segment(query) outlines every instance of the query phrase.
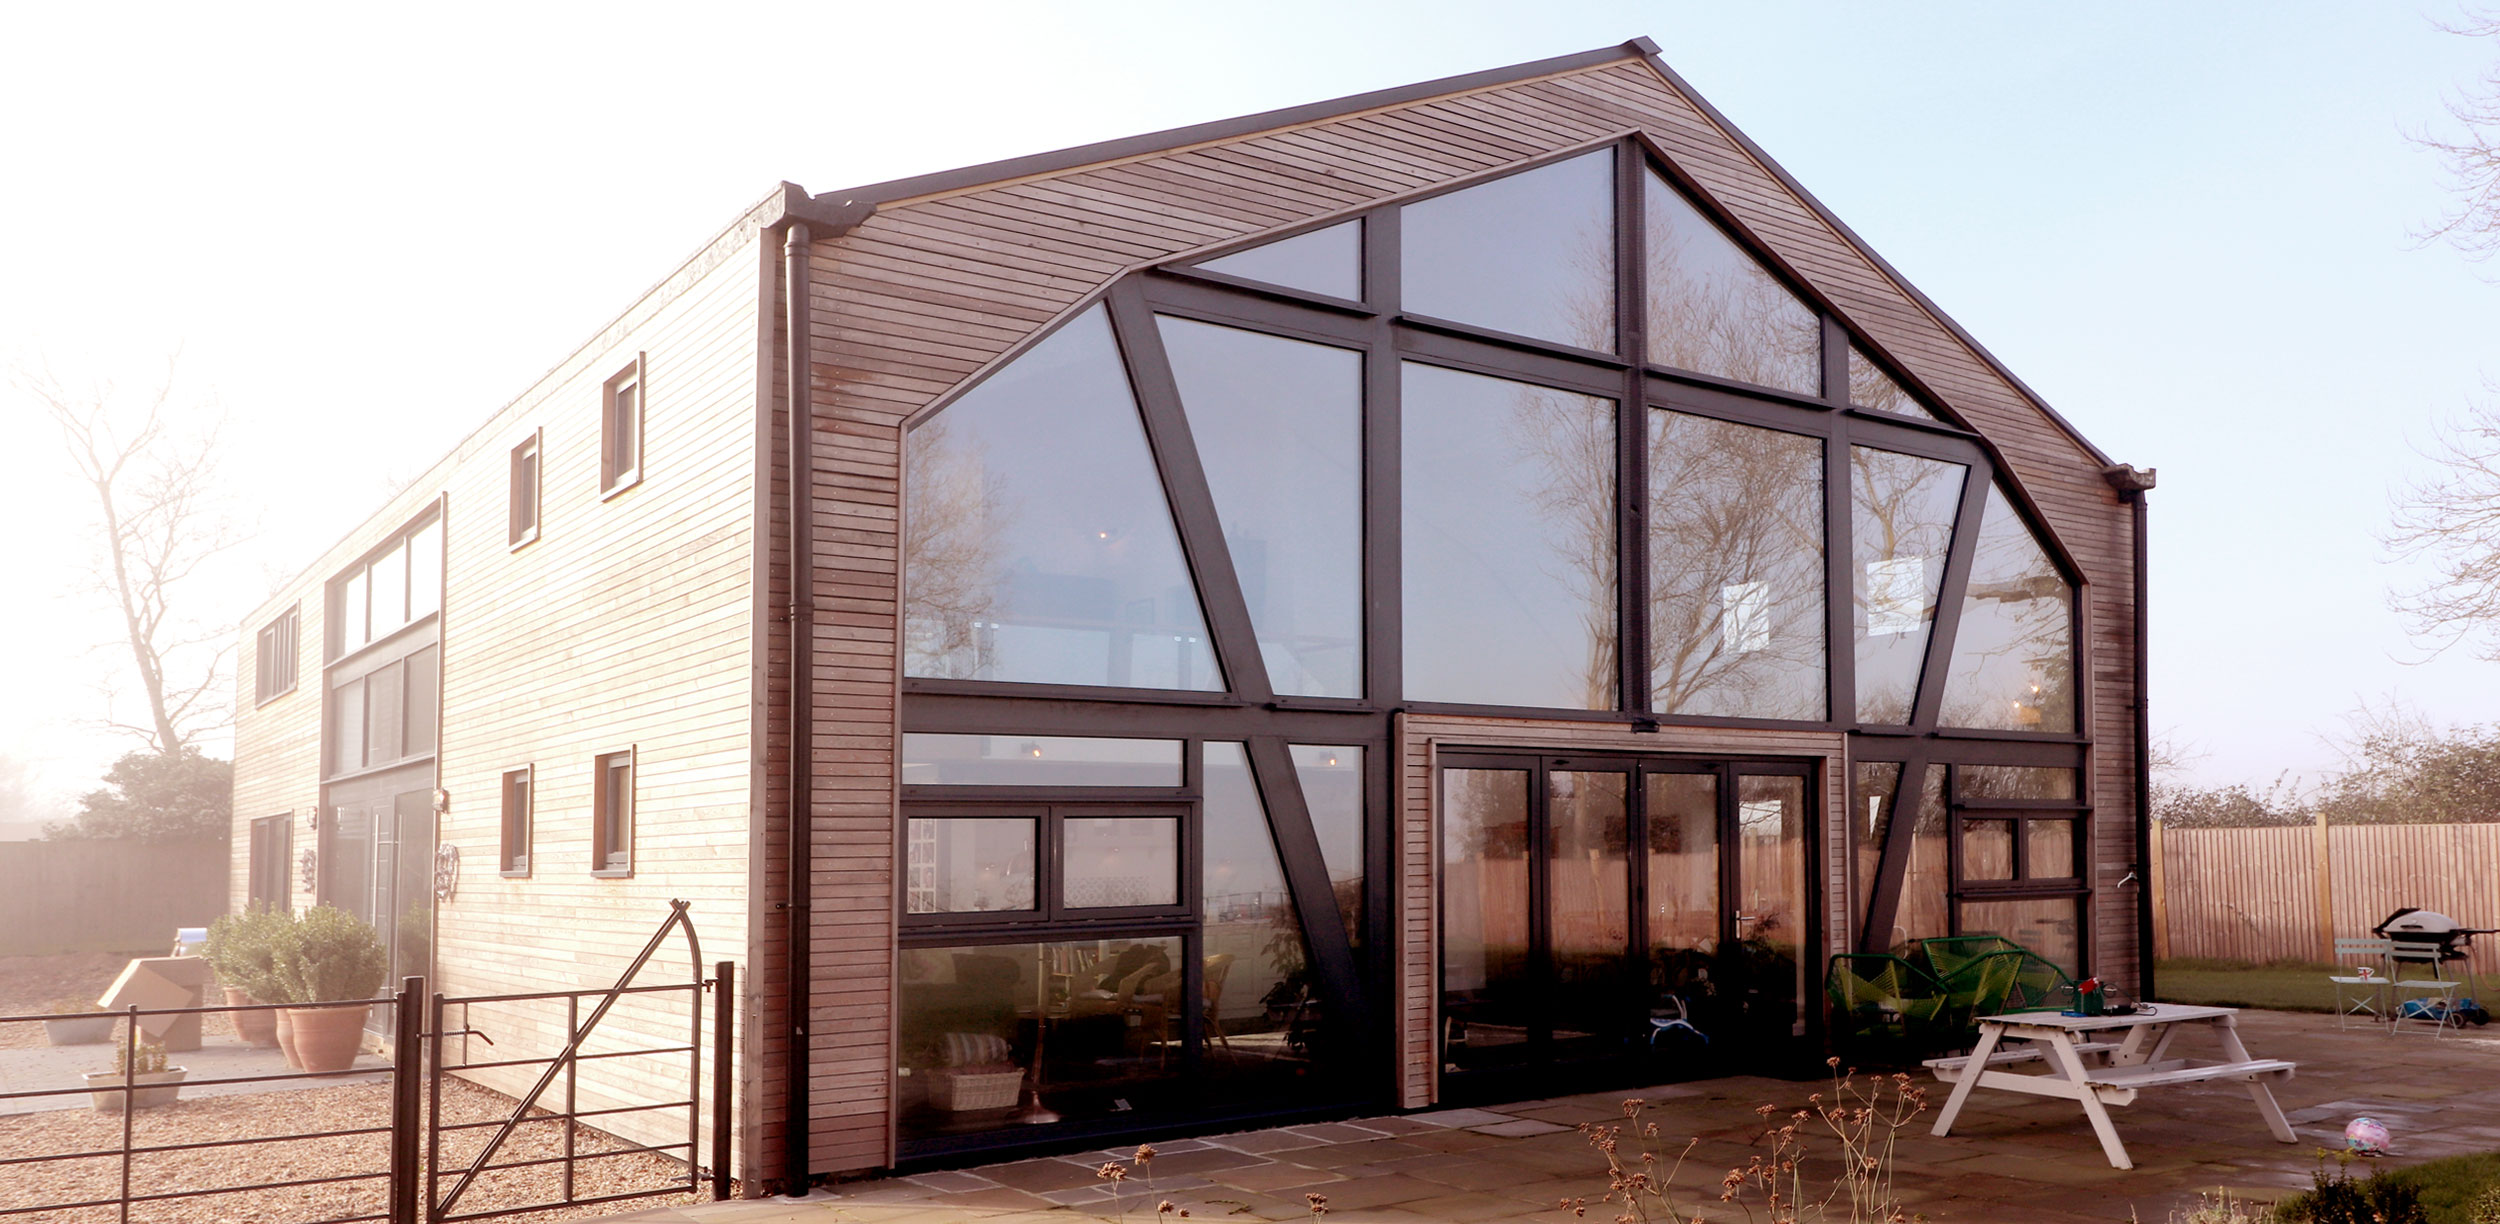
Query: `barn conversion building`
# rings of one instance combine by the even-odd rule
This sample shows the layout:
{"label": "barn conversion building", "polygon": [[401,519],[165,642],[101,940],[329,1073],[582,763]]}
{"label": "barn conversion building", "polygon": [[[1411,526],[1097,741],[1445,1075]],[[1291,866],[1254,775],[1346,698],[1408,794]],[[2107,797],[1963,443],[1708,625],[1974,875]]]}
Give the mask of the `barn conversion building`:
{"label": "barn conversion building", "polygon": [[[2122,987],[2143,987],[2142,472],[2110,463],[1638,42],[1623,47],[845,192],[774,191],[342,541],[243,625],[234,901],[354,908],[388,933],[399,971],[466,994],[604,985],[680,897],[712,951],[742,963],[737,1173],[759,1181],[1264,1116],[1495,1098],[1569,1074],[1630,1079],[1690,1073],[1691,1047],[1651,1038],[1680,1018],[1729,1058],[1773,1068],[1819,1058],[1826,957],[1954,932],[1998,932]],[[561,1009],[504,1008],[465,1021],[509,1041],[562,1029]],[[625,1070],[584,1072],[585,1091],[626,1102],[643,1090]]]}

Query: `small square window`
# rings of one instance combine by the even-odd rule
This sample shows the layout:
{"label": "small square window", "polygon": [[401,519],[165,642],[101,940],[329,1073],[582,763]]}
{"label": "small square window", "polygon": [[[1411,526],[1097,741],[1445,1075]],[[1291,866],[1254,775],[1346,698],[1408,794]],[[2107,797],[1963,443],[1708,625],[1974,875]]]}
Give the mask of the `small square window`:
{"label": "small square window", "polygon": [[643,354],[638,353],[632,362],[606,382],[603,390],[601,494],[612,494],[638,482],[641,472],[642,454]]}
{"label": "small square window", "polygon": [[529,437],[513,448],[510,459],[509,543],[514,549],[535,540],[539,535],[540,512],[540,468],[541,436],[534,430]]}
{"label": "small square window", "polygon": [[501,850],[499,864],[501,874],[510,877],[526,877],[530,871],[532,781],[529,767],[506,772],[502,777],[501,800]]}
{"label": "small square window", "polygon": [[597,757],[592,854],[593,875],[622,876],[631,875],[634,795],[634,753],[630,750]]}
{"label": "small square window", "polygon": [[264,704],[294,689],[297,682],[297,661],[299,637],[299,610],[291,607],[258,632],[255,647],[255,704]]}

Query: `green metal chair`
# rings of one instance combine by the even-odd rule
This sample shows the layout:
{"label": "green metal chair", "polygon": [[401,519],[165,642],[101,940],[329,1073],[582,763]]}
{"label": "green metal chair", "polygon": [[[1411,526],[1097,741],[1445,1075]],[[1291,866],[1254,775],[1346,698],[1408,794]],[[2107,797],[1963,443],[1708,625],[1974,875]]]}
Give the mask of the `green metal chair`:
{"label": "green metal chair", "polygon": [[2006,1001],[2019,982],[2028,953],[2018,948],[1984,953],[1963,961],[1953,973],[1940,978],[1946,988],[1945,1001],[1939,1020],[1951,1033],[1950,1044],[1964,1047],[1977,1041],[1978,1018],[2006,1011]]}
{"label": "green metal chair", "polygon": [[2063,1010],[2077,1006],[2080,993],[2074,981],[2053,963],[2027,950],[2022,950],[2020,966],[2014,984],[2003,1000],[2002,1010],[2006,1012]]}
{"label": "green metal chair", "polygon": [[2017,943],[1997,934],[1972,935],[1930,938],[1919,941],[1918,947],[1930,970],[1938,979],[1947,981],[1978,957],[1998,952],[2027,950]]}
{"label": "green metal chair", "polygon": [[1945,1021],[1948,991],[1945,985],[1920,966],[1899,956],[1871,953],[1834,954],[1827,969],[1826,992],[1831,1008],[1834,1043],[1857,1058],[1869,1060],[1915,1059],[1933,1051],[1952,1029]]}

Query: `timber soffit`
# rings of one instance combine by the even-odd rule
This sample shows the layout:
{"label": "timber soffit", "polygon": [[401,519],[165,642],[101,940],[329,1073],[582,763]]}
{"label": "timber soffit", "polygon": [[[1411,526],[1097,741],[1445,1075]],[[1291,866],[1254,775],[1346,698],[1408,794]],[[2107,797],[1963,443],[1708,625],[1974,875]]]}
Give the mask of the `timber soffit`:
{"label": "timber soffit", "polygon": [[[845,218],[815,236],[836,237],[883,205],[1120,161],[1474,91],[1630,61],[1645,63],[1812,213],[2102,467],[2115,462],[1909,280],[1663,61],[1658,45],[1644,35],[1621,45],[1222,120],[817,194],[793,200],[785,207],[795,217],[801,208]],[[1926,387],[1915,388],[1930,401],[1949,402]],[[1898,371],[1903,363],[1887,360]]]}

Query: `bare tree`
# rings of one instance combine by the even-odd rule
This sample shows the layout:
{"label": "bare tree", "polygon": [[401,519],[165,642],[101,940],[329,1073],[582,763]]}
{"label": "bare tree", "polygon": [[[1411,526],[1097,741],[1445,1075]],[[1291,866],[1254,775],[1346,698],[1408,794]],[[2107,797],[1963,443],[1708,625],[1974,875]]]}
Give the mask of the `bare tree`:
{"label": "bare tree", "polygon": [[19,374],[19,388],[41,403],[59,429],[70,465],[95,498],[94,552],[89,582],[118,612],[120,632],[145,700],[145,722],[124,722],[108,715],[105,726],[143,737],[159,755],[178,756],[200,735],[228,724],[231,718],[226,681],[227,634],[176,613],[175,596],[206,562],[238,541],[234,530],[219,512],[215,491],[216,428],[189,435],[175,430],[167,411],[174,384],[172,366],[151,393],[124,401],[109,384],[73,392],[48,371]]}
{"label": "bare tree", "polygon": [[2380,543],[2397,557],[2430,561],[2437,576],[2419,586],[2390,590],[2391,605],[2406,619],[2408,631],[2435,656],[2471,638],[2477,657],[2500,661],[2500,406],[2486,399],[2471,406],[2462,419],[2443,426],[2426,454],[2439,466],[2438,474],[2399,489],[2390,525]]}
{"label": "bare tree", "polygon": [[[2463,93],[2450,97],[2444,109],[2461,130],[2442,135],[2425,129],[2409,134],[2410,141],[2440,158],[2455,202],[2437,224],[2418,230],[2414,236],[2425,242],[2444,240],[2478,261],[2500,252],[2500,65],[2492,65]],[[2500,38],[2500,11],[2470,8],[2457,23],[2434,23],[2445,32],[2472,38]]]}

